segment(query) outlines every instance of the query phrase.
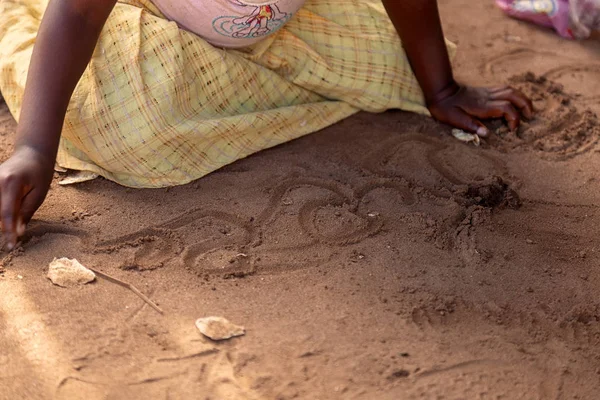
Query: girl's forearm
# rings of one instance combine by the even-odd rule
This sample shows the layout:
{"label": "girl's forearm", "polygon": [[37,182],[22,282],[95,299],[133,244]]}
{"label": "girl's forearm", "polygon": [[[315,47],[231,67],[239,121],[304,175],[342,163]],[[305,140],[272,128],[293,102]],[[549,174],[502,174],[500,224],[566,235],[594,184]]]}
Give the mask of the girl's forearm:
{"label": "girl's forearm", "polygon": [[384,5],[401,39],[406,53],[414,73],[424,93],[427,104],[435,103],[437,99],[443,97],[447,92],[451,92],[457,89],[453,76],[450,62],[445,42],[436,0],[383,0]]}
{"label": "girl's forearm", "polygon": [[51,0],[44,15],[34,48],[26,85],[21,113],[17,130],[16,148],[27,147],[36,151],[53,163],[57,152],[62,127],[69,102],[75,88],[90,60],[102,28],[117,0]]}

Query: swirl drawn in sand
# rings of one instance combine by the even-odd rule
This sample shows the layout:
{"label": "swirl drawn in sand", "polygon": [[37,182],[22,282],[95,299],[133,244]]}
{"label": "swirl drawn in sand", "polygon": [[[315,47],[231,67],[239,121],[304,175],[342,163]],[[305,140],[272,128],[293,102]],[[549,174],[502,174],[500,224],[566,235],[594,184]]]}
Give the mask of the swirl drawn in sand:
{"label": "swirl drawn in sand", "polygon": [[[482,74],[495,82],[507,81],[530,97],[534,102],[536,116],[534,120],[524,123],[515,136],[496,123],[496,132],[501,140],[495,147],[505,151],[520,149],[537,151],[543,158],[564,160],[584,153],[596,148],[600,134],[596,112],[600,111],[600,98],[597,94],[600,87],[597,83],[600,72],[600,64],[584,64],[578,60],[547,51],[539,51],[527,48],[516,48],[484,60],[479,68]],[[552,64],[547,63],[549,59],[553,60]]]}
{"label": "swirl drawn in sand", "polygon": [[[536,117],[531,121],[524,122],[516,135],[504,130],[497,130],[498,135],[501,140],[499,147],[507,151],[518,149],[537,151],[545,159],[565,160],[580,155],[595,149],[600,137],[600,129],[598,125],[598,117],[593,111],[580,105],[578,99],[566,93],[563,85],[550,80],[543,76],[539,77],[531,73],[512,77],[511,82],[533,100],[536,111]],[[565,71],[558,69],[549,76],[557,76]]]}
{"label": "swirl drawn in sand", "polygon": [[[191,272],[201,276],[239,277],[257,272],[274,273],[309,267],[329,262],[339,255],[339,249],[360,242],[379,233],[386,222],[386,216],[370,212],[364,200],[381,190],[393,192],[407,213],[419,200],[419,196],[426,195],[446,199],[454,196],[465,206],[472,203],[468,197],[478,197],[483,205],[495,206],[499,204],[484,204],[487,200],[464,190],[459,193],[453,189],[456,185],[466,186],[473,180],[484,179],[485,175],[506,175],[506,166],[498,160],[484,153],[474,151],[454,142],[450,145],[440,140],[418,135],[402,135],[384,143],[365,159],[364,165],[373,175],[353,187],[330,179],[311,177],[290,176],[271,189],[266,206],[258,216],[241,215],[203,208],[194,209],[165,222],[108,240],[96,242],[85,232],[60,226],[41,225],[30,230],[28,236],[38,236],[48,233],[65,234],[80,237],[91,253],[120,254],[122,270],[152,270],[172,263],[183,266]],[[426,168],[436,177],[437,184],[425,185],[397,165],[397,160],[406,158],[406,150],[416,146],[422,146]],[[455,150],[470,152],[469,157],[477,159],[478,169],[487,164],[484,173],[479,176],[473,176],[455,161]],[[290,235],[285,238],[270,233],[270,227],[283,225],[290,226]],[[439,190],[451,188],[454,192]],[[288,260],[282,265],[281,258]]]}
{"label": "swirl drawn in sand", "polygon": [[593,108],[599,104],[600,96],[600,64],[586,64],[576,63],[557,67],[545,72],[542,76],[549,80],[560,84],[564,86],[566,92],[570,94],[578,102]]}
{"label": "swirl drawn in sand", "polygon": [[516,74],[520,74],[532,71],[539,74],[547,72],[548,64],[548,59],[552,59],[554,67],[564,66],[573,62],[573,59],[565,57],[550,51],[542,51],[524,47],[520,47],[497,53],[490,57],[484,58],[480,64],[479,69],[482,75],[489,78],[493,78],[496,82],[504,80]]}
{"label": "swirl drawn in sand", "polygon": [[[242,276],[256,272],[276,272],[276,267],[260,260],[275,252],[285,252],[292,255],[292,259],[302,256],[308,248],[321,245],[342,246],[358,242],[379,232],[384,222],[379,218],[369,217],[358,210],[361,200],[356,193],[364,196],[372,190],[369,186],[356,191],[336,182],[310,178],[293,177],[283,182],[273,189],[269,200],[263,212],[256,217],[247,217],[211,210],[196,209],[154,227],[96,244],[96,252],[111,252],[126,248],[137,248],[130,263],[140,269],[154,268],[176,259],[189,270],[200,275],[218,275],[228,277]],[[292,238],[291,244],[279,244],[265,238],[267,227],[280,217],[288,197],[294,192],[304,188],[317,189],[320,197],[312,199],[306,199],[295,206],[296,223],[301,234],[299,238]],[[346,207],[349,213],[355,217],[352,224],[336,231],[325,232],[320,225],[321,214],[330,212],[332,207]],[[186,244],[182,238],[191,236],[184,234],[192,228],[202,230],[203,241]],[[408,189],[397,184],[383,183],[386,187],[397,188],[408,197]],[[292,263],[284,269],[295,269]],[[295,263],[302,266],[307,263]]]}

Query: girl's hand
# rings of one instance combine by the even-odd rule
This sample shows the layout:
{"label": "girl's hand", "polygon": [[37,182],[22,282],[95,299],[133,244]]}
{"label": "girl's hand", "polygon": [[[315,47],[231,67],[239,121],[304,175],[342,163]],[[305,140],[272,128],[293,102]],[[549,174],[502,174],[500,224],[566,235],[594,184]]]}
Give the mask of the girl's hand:
{"label": "girl's hand", "polygon": [[0,166],[0,219],[7,247],[11,250],[16,244],[17,238],[24,233],[25,227],[45,198],[52,180],[54,165],[66,112],[73,92],[92,56],[100,34],[117,0],[50,0],[43,16],[36,40],[29,68],[15,142],[16,150],[13,156]]}
{"label": "girl's hand", "polygon": [[533,106],[530,100],[519,91],[509,87],[502,87],[490,89],[486,88],[475,88],[453,84],[438,95],[428,105],[429,110],[433,117],[440,121],[469,132],[476,133],[483,138],[489,134],[488,130],[480,120],[482,119],[499,118],[503,117],[508,123],[511,130],[516,130],[520,124],[521,114],[528,119],[533,118]]}
{"label": "girl's hand", "polygon": [[29,147],[20,147],[7,161],[0,165],[0,212],[1,224],[7,248],[11,251],[16,244],[19,236],[24,234],[26,225],[43,202],[49,189],[53,175],[54,163],[52,159]]}

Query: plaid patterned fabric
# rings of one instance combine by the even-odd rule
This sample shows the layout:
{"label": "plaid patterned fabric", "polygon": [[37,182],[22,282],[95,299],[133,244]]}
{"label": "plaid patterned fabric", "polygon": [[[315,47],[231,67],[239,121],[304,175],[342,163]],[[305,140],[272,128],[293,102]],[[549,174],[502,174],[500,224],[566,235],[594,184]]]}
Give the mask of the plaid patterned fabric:
{"label": "plaid patterned fabric", "polygon": [[[422,94],[409,66],[397,35],[379,0],[311,0],[277,33],[249,48],[234,50],[216,48],[164,18],[153,4],[146,0],[127,0],[119,3],[107,22],[91,62],[74,92],[66,118],[57,163],[64,168],[92,171],[121,184],[132,187],[161,187],[187,183],[248,155],[322,129],[360,110],[379,112],[395,108],[425,113]],[[13,114],[18,119],[32,48],[47,0],[0,0],[0,88]]]}

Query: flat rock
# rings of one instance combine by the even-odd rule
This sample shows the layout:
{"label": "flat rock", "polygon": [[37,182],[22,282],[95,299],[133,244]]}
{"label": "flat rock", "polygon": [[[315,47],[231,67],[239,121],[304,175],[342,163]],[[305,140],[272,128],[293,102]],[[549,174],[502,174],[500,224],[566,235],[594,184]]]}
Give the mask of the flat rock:
{"label": "flat rock", "polygon": [[452,131],[452,135],[457,139],[460,141],[467,143],[472,142],[477,146],[479,146],[481,142],[479,136],[475,134],[468,133],[460,129],[453,129]]}
{"label": "flat rock", "polygon": [[58,259],[55,258],[49,265],[49,269],[47,277],[51,280],[53,284],[63,287],[72,287],[86,284],[95,280],[95,274],[81,264],[75,259],[62,258]]}
{"label": "flat rock", "polygon": [[211,339],[217,341],[229,339],[235,337],[245,335],[245,328],[234,324],[222,317],[208,317],[206,318],[201,318],[196,321],[196,326],[202,334]]}

